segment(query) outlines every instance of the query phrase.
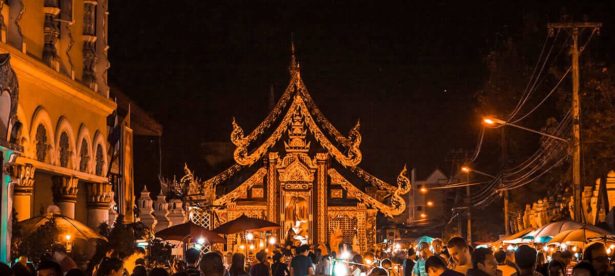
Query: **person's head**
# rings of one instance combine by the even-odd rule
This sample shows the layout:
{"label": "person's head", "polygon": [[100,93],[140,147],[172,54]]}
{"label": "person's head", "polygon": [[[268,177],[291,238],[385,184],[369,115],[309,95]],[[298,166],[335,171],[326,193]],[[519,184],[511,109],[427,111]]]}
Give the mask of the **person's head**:
{"label": "person's head", "polygon": [[537,251],[531,247],[527,245],[520,245],[515,252],[515,257],[516,263],[521,270],[531,271],[535,270],[537,254]]}
{"label": "person's head", "polygon": [[135,265],[140,266],[145,266],[145,260],[142,258],[140,258],[135,261]]}
{"label": "person's head", "polygon": [[408,247],[407,254],[407,258],[412,258],[416,257],[416,253],[414,249],[415,248],[410,247],[409,249]]}
{"label": "person's head", "polygon": [[[40,276],[62,276],[62,270],[59,264],[55,262],[47,260],[40,263],[37,270],[37,275]],[[100,274],[103,275],[105,274]]]}
{"label": "person's head", "polygon": [[509,250],[507,250],[506,253],[506,261],[513,263],[516,263],[515,255],[515,251]]}
{"label": "person's head", "polygon": [[0,275],[13,276],[15,275],[13,270],[7,265],[1,262],[0,263]]}
{"label": "person's head", "polygon": [[564,264],[559,261],[555,260],[552,260],[548,265],[548,276],[564,276],[565,274],[565,268]]}
{"label": "person's head", "polygon": [[506,252],[502,250],[498,250],[498,251],[494,253],[494,256],[496,260],[499,265],[505,264],[506,260]]}
{"label": "person's head", "polygon": [[201,271],[204,275],[213,276],[224,276],[224,266],[222,260],[222,256],[215,252],[207,252],[202,256],[199,266]]}
{"label": "person's head", "polygon": [[478,248],[473,251],[472,256],[472,260],[473,268],[480,270],[492,276],[496,276],[497,272],[497,262],[490,248]]}
{"label": "person's head", "polygon": [[470,263],[471,259],[470,252],[468,246],[464,238],[459,237],[455,237],[451,238],[447,244],[447,248],[450,255],[453,259],[458,265],[466,265]]}
{"label": "person's head", "polygon": [[537,253],[536,260],[537,258],[536,263],[537,267],[539,267],[543,265],[547,262],[545,254],[542,252],[538,251]]}
{"label": "person's head", "polygon": [[158,267],[151,270],[148,276],[169,276],[168,272],[163,268]]}
{"label": "person's head", "polygon": [[445,263],[440,257],[436,256],[430,256],[425,262],[425,270],[428,274],[428,276],[438,276],[442,274],[447,269],[447,265]]}
{"label": "person's head", "polygon": [[232,257],[232,262],[231,266],[229,270],[230,270],[231,275],[235,275],[238,272],[244,272],[245,270],[245,257],[243,254],[239,253],[234,253]]}
{"label": "person's head", "polygon": [[145,267],[143,266],[137,266],[133,269],[132,276],[147,276],[147,271]]}
{"label": "person's head", "polygon": [[569,251],[565,250],[567,251],[562,251],[560,255],[560,261],[566,266],[567,266],[571,263],[573,256],[573,254]]}
{"label": "person's head", "polygon": [[596,276],[598,275],[593,267],[593,265],[588,262],[583,261],[574,266],[573,271],[573,276]]}
{"label": "person's head", "polygon": [[267,259],[267,253],[263,250],[262,250],[258,252],[255,256],[257,260],[261,263],[265,263]]}
{"label": "person's head", "polygon": [[425,242],[421,242],[418,246],[419,255],[422,259],[426,259],[432,255],[432,252],[431,252],[429,243]]}
{"label": "person's head", "polygon": [[193,266],[197,264],[200,254],[199,250],[198,250],[194,248],[191,248],[186,251],[185,260],[188,266]]}
{"label": "person's head", "polygon": [[391,260],[387,258],[387,259],[382,260],[381,262],[381,266],[386,269],[390,269],[392,268],[392,264]]}
{"label": "person's head", "polygon": [[307,256],[309,252],[309,246],[307,245],[302,245],[296,248],[296,254],[298,255],[302,255]]}
{"label": "person's head", "polygon": [[442,251],[443,247],[443,242],[441,239],[437,238],[436,238],[432,240],[431,245],[432,249],[434,254],[438,254]]}
{"label": "person's head", "polygon": [[590,263],[593,267],[597,274],[601,274],[607,271],[609,266],[609,261],[605,246],[601,243],[594,243],[585,248],[583,255],[583,260]]}
{"label": "person's head", "polygon": [[276,263],[280,262],[283,255],[281,253],[277,252],[273,255],[273,257],[272,258],[275,263]]}
{"label": "person's head", "polygon": [[123,275],[123,263],[120,259],[116,258],[105,258],[100,264],[98,269],[97,271],[97,275],[106,276],[119,276]]}
{"label": "person's head", "polygon": [[68,270],[67,273],[66,272],[65,276],[85,276],[85,274],[82,270],[75,268]]}
{"label": "person's head", "polygon": [[382,268],[376,267],[370,272],[369,276],[388,276],[389,274],[386,270]]}

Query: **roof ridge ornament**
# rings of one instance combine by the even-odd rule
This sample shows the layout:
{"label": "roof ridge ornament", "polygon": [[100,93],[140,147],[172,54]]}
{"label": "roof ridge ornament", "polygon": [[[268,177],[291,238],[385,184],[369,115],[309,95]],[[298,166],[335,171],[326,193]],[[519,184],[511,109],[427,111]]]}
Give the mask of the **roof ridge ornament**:
{"label": "roof ridge ornament", "polygon": [[300,72],[300,64],[297,62],[295,52],[294,39],[294,35],[295,34],[291,33],[291,58],[289,68],[291,78],[295,76],[299,76]]}

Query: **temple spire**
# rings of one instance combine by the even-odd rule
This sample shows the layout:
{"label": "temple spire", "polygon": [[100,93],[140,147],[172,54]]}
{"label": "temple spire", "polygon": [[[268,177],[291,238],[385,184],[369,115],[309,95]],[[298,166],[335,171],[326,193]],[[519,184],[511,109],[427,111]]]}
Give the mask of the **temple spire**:
{"label": "temple spire", "polygon": [[300,66],[298,62],[296,60],[295,51],[293,34],[291,34],[291,57],[289,69],[291,76],[291,77],[300,72]]}

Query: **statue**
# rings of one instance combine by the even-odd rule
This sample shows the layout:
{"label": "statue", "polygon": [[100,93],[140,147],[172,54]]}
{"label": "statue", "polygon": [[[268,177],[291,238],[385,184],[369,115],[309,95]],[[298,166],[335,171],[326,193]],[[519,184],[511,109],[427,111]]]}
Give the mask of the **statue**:
{"label": "statue", "polygon": [[[340,244],[342,244],[343,240],[343,233],[342,229],[338,226],[335,228],[334,228],[333,232],[330,237],[330,247],[332,251],[334,251],[338,249]],[[342,252],[338,252],[336,253],[340,253]]]}

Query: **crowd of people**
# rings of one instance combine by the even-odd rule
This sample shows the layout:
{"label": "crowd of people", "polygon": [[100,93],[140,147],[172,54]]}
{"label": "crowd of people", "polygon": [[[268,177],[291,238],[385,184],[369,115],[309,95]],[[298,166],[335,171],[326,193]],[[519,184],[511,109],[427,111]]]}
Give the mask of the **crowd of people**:
{"label": "crowd of people", "polygon": [[[352,251],[351,245],[343,245],[335,251],[322,246],[311,246],[306,245],[269,252],[260,251],[250,257],[249,262],[243,253],[225,254],[217,251],[203,252],[193,248],[187,250],[182,258],[163,265],[146,262],[146,251],[139,247],[129,256],[117,256],[111,249],[98,261],[81,268],[74,262],[61,244],[53,247],[51,254],[41,259],[35,267],[25,256],[19,257],[12,265],[0,264],[0,275],[15,276],[76,276],[85,275],[108,276],[247,276],[304,276],[311,275],[394,276],[563,276],[567,275],[582,276],[596,276],[609,275],[615,272],[608,256],[606,247],[601,243],[595,243],[586,247],[581,257],[577,259],[570,251],[545,252],[524,244],[512,250],[499,249],[494,252],[493,248],[485,247],[472,248],[463,238],[456,237],[449,240],[445,245],[441,239],[435,239],[430,243],[421,241],[416,247],[416,252],[413,247],[377,252],[372,250],[362,255]],[[544,258],[548,252],[550,257]]]}

